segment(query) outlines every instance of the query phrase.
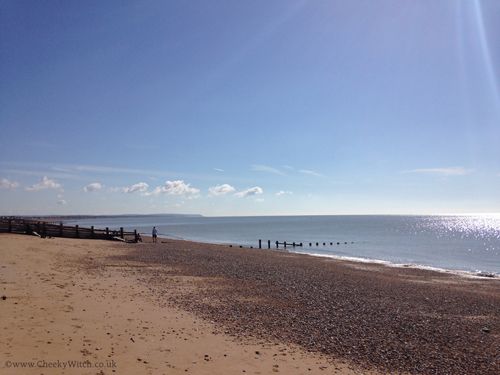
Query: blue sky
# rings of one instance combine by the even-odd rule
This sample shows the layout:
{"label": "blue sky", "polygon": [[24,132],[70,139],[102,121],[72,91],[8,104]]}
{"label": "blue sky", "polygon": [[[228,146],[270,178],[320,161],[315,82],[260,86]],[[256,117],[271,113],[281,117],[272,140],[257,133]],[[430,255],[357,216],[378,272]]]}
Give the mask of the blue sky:
{"label": "blue sky", "polygon": [[0,9],[0,214],[199,213],[209,215],[337,214],[396,214],[500,212],[500,44],[500,3],[494,0],[350,1],[225,1],[1,1]]}

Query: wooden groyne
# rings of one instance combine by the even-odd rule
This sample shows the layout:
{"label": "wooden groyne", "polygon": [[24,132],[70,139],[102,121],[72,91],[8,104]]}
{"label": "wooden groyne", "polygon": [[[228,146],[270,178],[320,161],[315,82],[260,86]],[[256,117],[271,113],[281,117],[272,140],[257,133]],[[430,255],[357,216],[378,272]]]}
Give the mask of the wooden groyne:
{"label": "wooden groyne", "polygon": [[126,242],[136,242],[140,241],[140,236],[135,229],[133,232],[125,231],[122,226],[119,230],[110,230],[109,228],[101,229],[97,229],[92,226],[89,228],[76,225],[65,225],[61,222],[57,223],[53,222],[41,221],[30,219],[11,217],[2,217],[0,220],[0,232],[35,235],[42,237],[58,237],[71,238],[90,239],[113,240],[120,240]]}
{"label": "wooden groyne", "polygon": [[[281,244],[285,250],[288,246],[293,248],[298,247],[304,247],[305,245],[301,242],[290,242],[284,241],[282,242],[276,241],[272,244],[274,244],[277,250]],[[323,247],[324,246],[328,246],[329,245],[331,246],[336,245],[347,244],[350,242],[344,241],[342,242],[322,242]],[[267,248],[271,250],[271,241],[267,239]],[[260,238],[258,241],[259,243],[258,248],[262,250],[262,242],[263,242]],[[321,242],[315,242],[315,246],[320,246]],[[309,247],[312,247],[314,243],[310,242],[308,243]],[[352,240],[350,243],[353,244]]]}

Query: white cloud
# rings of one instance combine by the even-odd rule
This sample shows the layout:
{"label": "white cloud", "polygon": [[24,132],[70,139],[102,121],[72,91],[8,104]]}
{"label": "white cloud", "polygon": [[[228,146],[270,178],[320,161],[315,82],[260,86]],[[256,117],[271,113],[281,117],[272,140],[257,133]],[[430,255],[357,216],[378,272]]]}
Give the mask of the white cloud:
{"label": "white cloud", "polygon": [[324,175],[320,173],[314,171],[312,170],[303,169],[299,170],[300,173],[309,175],[317,177],[324,177]]}
{"label": "white cloud", "polygon": [[98,182],[93,182],[95,183],[91,183],[85,186],[83,189],[86,192],[95,192],[100,190],[104,187],[103,186],[102,184]]}
{"label": "white cloud", "polygon": [[16,189],[19,185],[19,183],[14,181],[11,181],[5,178],[2,178],[0,181],[0,189],[7,189],[11,190]]}
{"label": "white cloud", "polygon": [[221,184],[223,185],[219,185],[212,187],[209,188],[209,193],[211,196],[215,196],[224,195],[235,192],[236,189],[232,186],[228,184]]}
{"label": "white cloud", "polygon": [[278,196],[287,195],[291,195],[294,193],[290,191],[284,191],[282,190],[278,192],[274,195]]}
{"label": "white cloud", "polygon": [[285,175],[285,173],[276,168],[264,165],[252,165],[251,170],[254,171],[271,173],[279,175]]}
{"label": "white cloud", "polygon": [[473,172],[473,169],[468,169],[461,167],[448,167],[444,168],[425,168],[403,171],[403,173],[413,173],[434,174],[446,176],[460,176],[469,174]]}
{"label": "white cloud", "polygon": [[166,181],[164,185],[156,187],[152,192],[147,195],[155,194],[154,195],[160,194],[177,195],[186,196],[190,196],[194,197],[201,191],[198,189],[193,187],[188,183],[186,183],[182,180],[176,180],[174,181]]}
{"label": "white cloud", "polygon": [[31,186],[26,188],[27,191],[37,191],[47,189],[57,189],[61,188],[61,184],[60,184],[44,175],[41,180],[37,183]]}
{"label": "white cloud", "polygon": [[235,196],[242,198],[250,196],[253,196],[263,194],[263,189],[260,187],[256,186],[236,193]]}
{"label": "white cloud", "polygon": [[148,190],[149,186],[147,183],[143,182],[138,182],[140,183],[137,183],[127,187],[125,187],[121,190],[125,193],[133,193],[137,192],[144,193]]}
{"label": "white cloud", "polygon": [[57,204],[60,205],[66,205],[67,203],[67,201],[63,199],[61,199],[57,201]]}
{"label": "white cloud", "polygon": [[219,168],[213,168],[215,171],[220,172],[224,172],[224,170]]}

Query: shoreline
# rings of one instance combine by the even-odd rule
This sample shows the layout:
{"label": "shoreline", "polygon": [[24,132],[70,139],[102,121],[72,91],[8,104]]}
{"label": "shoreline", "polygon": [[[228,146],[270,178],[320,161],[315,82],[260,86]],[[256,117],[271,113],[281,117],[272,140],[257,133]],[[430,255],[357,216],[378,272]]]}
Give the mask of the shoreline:
{"label": "shoreline", "polygon": [[[381,259],[374,259],[352,256],[348,256],[300,251],[284,249],[269,249],[265,248],[259,249],[256,247],[245,245],[236,244],[231,242],[210,242],[199,240],[193,240],[177,237],[159,235],[158,238],[160,239],[191,242],[209,245],[225,246],[229,247],[251,249],[290,253],[305,255],[314,257],[332,259],[340,261],[355,262],[371,264],[383,265],[387,267],[398,268],[408,268],[419,269],[454,275],[460,276],[466,278],[477,278],[481,280],[500,280],[500,273],[496,272],[484,271],[478,270],[472,271],[431,266],[427,265],[410,263],[397,263]],[[140,233],[143,238],[151,238],[145,233]]]}
{"label": "shoreline", "polygon": [[481,280],[500,280],[500,273],[484,271],[470,271],[437,267],[425,265],[408,263],[396,263],[389,261],[378,259],[370,259],[358,257],[330,255],[322,254],[290,251],[294,253],[323,258],[329,258],[341,261],[355,262],[381,265],[394,268],[409,268],[425,270],[459,276],[467,278],[477,278]]}

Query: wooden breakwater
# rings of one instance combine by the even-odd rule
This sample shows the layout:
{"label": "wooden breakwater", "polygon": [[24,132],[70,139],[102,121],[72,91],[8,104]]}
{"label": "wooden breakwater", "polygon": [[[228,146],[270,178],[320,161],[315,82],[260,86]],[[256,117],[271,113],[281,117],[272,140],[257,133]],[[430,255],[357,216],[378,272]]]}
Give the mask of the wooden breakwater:
{"label": "wooden breakwater", "polygon": [[55,222],[40,221],[32,219],[9,217],[0,217],[0,232],[35,235],[42,237],[57,237],[72,238],[91,239],[114,240],[119,240],[127,242],[136,242],[140,241],[140,236],[135,229],[133,232],[125,231],[122,226],[119,230],[107,228],[103,229],[97,229],[92,226],[89,228],[76,225],[66,225],[62,222],[57,223]]}
{"label": "wooden breakwater", "polygon": [[[305,245],[301,242],[292,242],[282,241],[284,242],[275,241],[274,243],[276,247],[276,249],[279,249],[279,245],[283,245],[284,249],[287,249],[287,246],[292,248],[299,247],[304,247]],[[342,242],[322,242],[323,247],[324,246],[328,246],[328,244],[331,246],[336,245],[347,244],[350,242],[344,241]],[[262,241],[260,238],[258,241],[258,248],[262,250]],[[271,250],[271,241],[267,239],[267,248]],[[321,242],[315,242],[315,246],[320,246]],[[311,247],[313,246],[313,242],[309,242],[308,244],[310,248]],[[353,244],[354,242],[352,241],[349,243]]]}

